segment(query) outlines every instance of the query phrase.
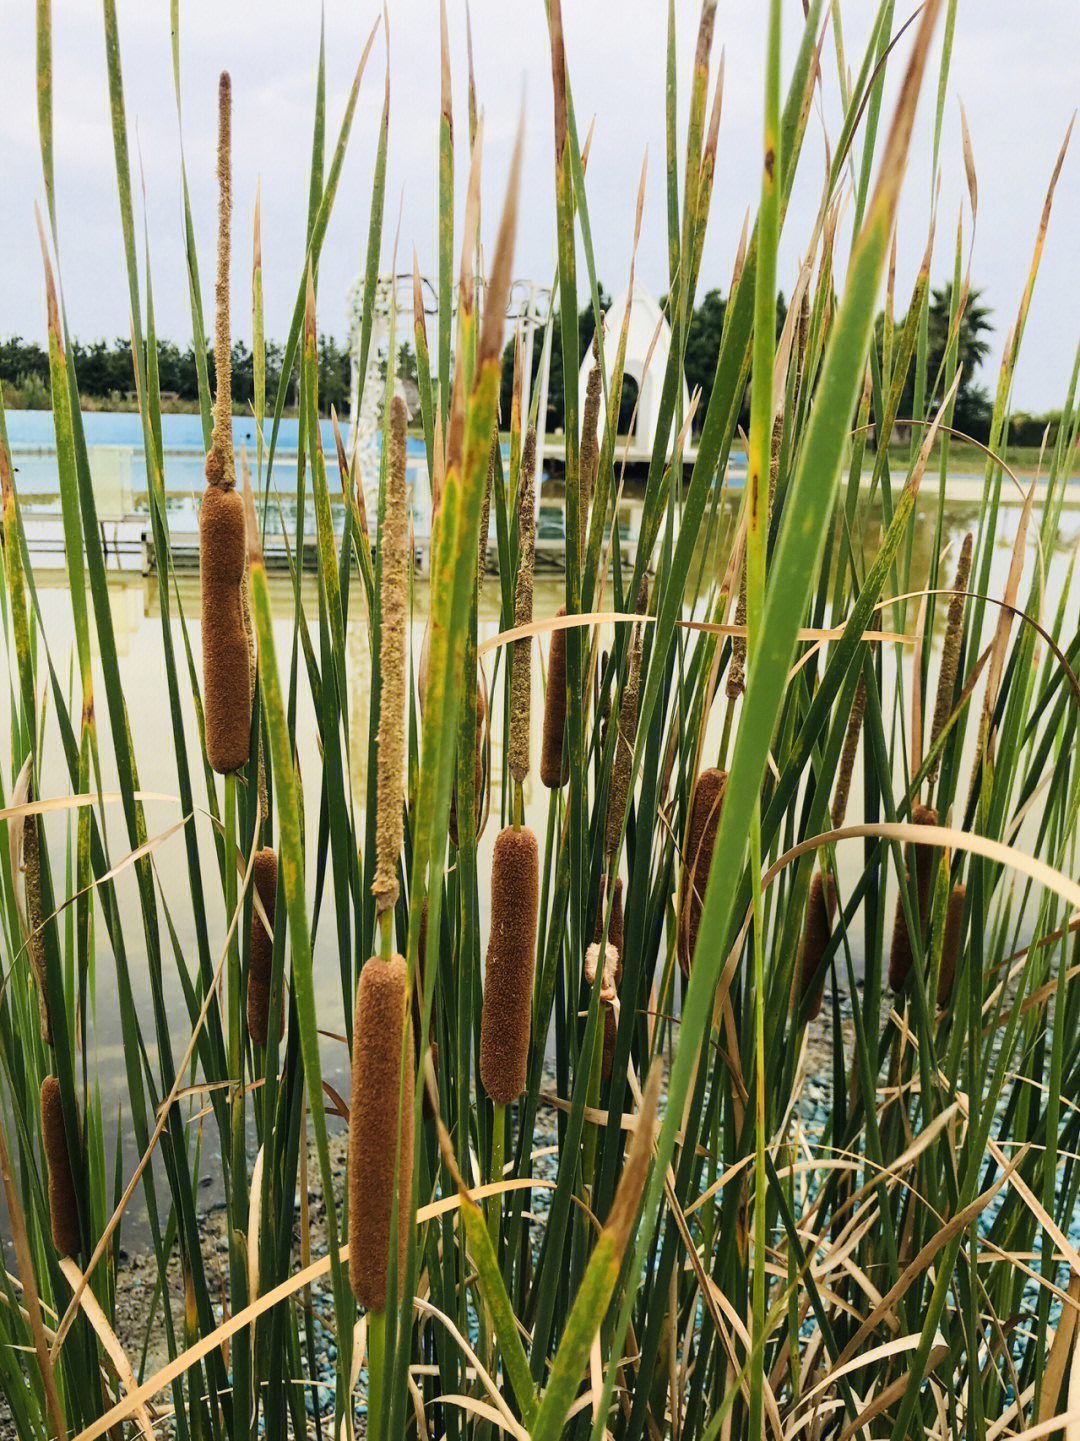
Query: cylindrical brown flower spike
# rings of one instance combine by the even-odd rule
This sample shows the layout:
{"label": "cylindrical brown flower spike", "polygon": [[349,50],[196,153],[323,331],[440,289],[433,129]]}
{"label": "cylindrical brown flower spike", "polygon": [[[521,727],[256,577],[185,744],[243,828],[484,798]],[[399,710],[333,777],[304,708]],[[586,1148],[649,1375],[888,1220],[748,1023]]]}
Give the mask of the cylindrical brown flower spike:
{"label": "cylindrical brown flower spike", "polygon": [[[566,630],[558,629],[551,633],[545,701],[540,770],[542,783],[549,789],[559,789],[569,778],[569,765],[564,765],[563,754],[567,702],[566,681]],[[566,606],[560,606],[555,615],[563,617],[566,613]]]}
{"label": "cylindrical brown flower spike", "polygon": [[[536,431],[530,426],[525,438],[520,469],[518,504],[519,561],[515,597],[515,628],[527,625],[532,622],[535,539],[534,475],[536,454]],[[531,666],[532,637],[528,636],[514,641],[511,688],[511,713],[508,749],[508,769],[518,786],[524,783],[530,767],[531,738],[530,734],[532,677]]]}
{"label": "cylindrical brown flower spike", "polygon": [[[47,997],[44,937],[41,930],[44,920],[41,892],[41,865],[39,823],[37,815],[29,814],[23,820],[23,862],[27,925],[29,932],[27,950],[38,999],[41,1035],[45,1044],[52,1045],[52,1034]],[[27,791],[27,800],[33,800],[32,789]]]}
{"label": "cylindrical brown flower spike", "polygon": [[700,773],[695,783],[691,800],[687,843],[680,886],[677,931],[677,945],[680,964],[685,975],[689,975],[695,949],[702,905],[709,876],[727,781],[727,771],[708,767]]}
{"label": "cylindrical brown flower spike", "polygon": [[[907,871],[909,875],[914,864],[915,886],[916,918],[921,928],[925,926],[930,907],[934,852],[933,844],[920,844],[906,846]],[[914,954],[903,906],[903,897],[898,895],[894,924],[889,967],[889,982],[892,990],[897,993],[903,988],[913,963]],[[938,823],[938,811],[917,803],[912,810],[911,821],[918,826],[936,827]]]}
{"label": "cylindrical brown flower spike", "polygon": [[824,993],[825,977],[823,972],[815,984],[821,961],[830,940],[837,901],[835,878],[830,874],[827,879],[819,870],[813,876],[809,893],[800,953],[799,971],[800,979],[799,999],[803,1004],[813,986],[814,992],[807,1014],[807,1021],[815,1020],[820,1012]]}
{"label": "cylindrical brown flower spike", "polygon": [[403,399],[395,394],[391,404],[385,506],[382,542],[380,662],[381,688],[377,750],[376,870],[372,888],[379,916],[395,905],[399,894],[398,866],[403,840],[403,773],[406,678],[406,626],[408,595],[408,519],[406,507],[406,443],[407,411]]}
{"label": "cylindrical brown flower spike", "polygon": [[485,1090],[494,1102],[503,1106],[514,1102],[524,1090],[530,1037],[539,889],[538,840],[530,829],[505,827],[496,838],[492,869],[491,896],[491,927],[486,955],[480,1050],[480,1074]]}
{"label": "cylindrical brown flower spike", "polygon": [[358,985],[354,1023],[349,1141],[349,1277],[355,1297],[368,1311],[381,1312],[386,1309],[392,1208],[397,1197],[398,1299],[402,1299],[410,1217],[413,1140],[414,1074],[411,1059],[404,1069],[405,1085],[401,1092],[402,1048],[408,1018],[406,989],[407,969],[405,958],[395,953],[389,961],[374,956],[364,963]]}
{"label": "cylindrical brown flower spike", "polygon": [[228,74],[222,74],[219,89],[219,227],[216,288],[215,369],[216,386],[212,443],[204,464],[207,482],[199,516],[204,711],[206,754],[212,768],[222,775],[237,770],[247,762],[250,746],[251,692],[250,662],[242,592],[246,574],[246,540],[244,504],[237,490],[232,435],[229,306],[229,232],[231,212],[230,134],[231,90]]}
{"label": "cylindrical brown flower spike", "polygon": [[[953,595],[949,604],[937,693],[929,747],[932,751],[945,726],[951,713],[960,653],[966,592],[970,575],[973,541],[973,534],[968,531],[963,542],[954,580]],[[937,778],[941,760],[940,753],[932,762],[926,777],[928,786],[932,786]]]}
{"label": "cylindrical brown flower spike", "polygon": [[866,705],[865,676],[860,676],[854,696],[840,759],[831,812],[832,828],[837,829],[843,826],[846,812],[854,766]]}
{"label": "cylindrical brown flower spike", "polygon": [[[262,1046],[267,1045],[272,969],[273,940],[253,906],[251,926],[250,957],[247,986],[246,1012],[248,1033],[253,1041]],[[257,852],[253,862],[252,877],[253,884],[271,927],[275,926],[275,909],[278,865],[276,853],[271,847],[264,847]],[[282,986],[279,1008],[279,1042],[284,1033],[285,1016],[284,991]]]}
{"label": "cylindrical brown flower spike", "polygon": [[951,999],[959,957],[962,933],[966,886],[960,882],[952,886],[947,907],[937,990],[937,1004],[939,1008],[944,1007]]}
{"label": "cylindrical brown flower spike", "polygon": [[[624,920],[623,911],[623,884],[621,878],[615,878],[610,920],[608,924],[607,943],[615,948],[617,957],[616,974],[616,985],[621,984],[623,969]],[[602,941],[607,905],[607,877],[602,880],[600,900],[594,934],[594,942],[598,944]]]}
{"label": "cylindrical brown flower spike", "polygon": [[618,730],[613,760],[606,821],[605,854],[610,857],[615,853],[622,833],[629,795],[633,755],[636,739],[642,645],[641,634],[635,634],[631,642],[626,680],[621,697]]}
{"label": "cylindrical brown flower spike", "polygon": [[48,1167],[48,1191],[53,1244],[61,1257],[78,1257],[81,1247],[81,1237],[75,1191],[63,1115],[59,1082],[54,1075],[44,1077],[40,1093],[40,1108],[43,1143]]}

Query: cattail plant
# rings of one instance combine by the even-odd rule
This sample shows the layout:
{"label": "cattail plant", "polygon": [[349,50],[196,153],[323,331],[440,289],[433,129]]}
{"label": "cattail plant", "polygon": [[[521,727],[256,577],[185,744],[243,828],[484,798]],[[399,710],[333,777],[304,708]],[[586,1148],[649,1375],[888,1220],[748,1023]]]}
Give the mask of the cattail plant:
{"label": "cattail plant", "polygon": [[593,363],[586,380],[586,392],[582,412],[582,422],[579,465],[578,524],[578,559],[583,563],[588,534],[588,515],[599,466],[598,425],[602,386],[602,375],[599,358],[598,332],[594,331],[592,346]]}
{"label": "cattail plant", "polygon": [[[566,676],[566,634],[564,629],[555,629],[551,634],[545,699],[540,768],[541,781],[549,789],[559,789],[569,779],[569,767],[563,756],[567,703]],[[566,608],[563,604],[556,612],[556,616],[566,616]]]}
{"label": "cattail plant", "polygon": [[355,1007],[349,1137],[349,1274],[354,1296],[370,1312],[382,1313],[386,1308],[392,1212],[397,1201],[398,1300],[404,1295],[405,1265],[409,1226],[413,1144],[414,1071],[411,1062],[404,1067],[405,1086],[402,1090],[402,1040],[407,1020],[407,963],[401,955],[393,954],[388,961],[379,956],[370,957],[361,970]]}
{"label": "cattail plant", "polygon": [[[930,742],[931,755],[947,723],[951,713],[960,655],[966,592],[970,574],[974,535],[969,531],[965,536],[960,553],[948,610]],[[936,782],[940,766],[940,751],[933,758],[927,772],[927,784],[931,789]]]}
{"label": "cattail plant", "polygon": [[[477,684],[476,695],[475,750],[474,769],[474,814],[478,824],[482,813],[484,788],[486,776],[486,770],[484,758],[484,739],[487,720],[487,701],[483,685]],[[457,784],[452,788],[448,827],[451,841],[456,847],[459,843],[459,836],[457,810]]]}
{"label": "cattail plant", "polygon": [[[425,896],[422,904],[419,925],[417,967],[412,994],[412,1021],[415,1059],[419,1066],[425,1050],[423,1040],[423,1016],[425,988],[429,974],[427,965],[428,915],[428,900]],[[433,1074],[438,1077],[438,1045],[434,1038],[435,1015],[432,1009],[429,1019],[427,1044],[426,1048],[431,1057]],[[425,1085],[423,1099],[423,1115],[425,1120],[430,1120],[436,1113],[429,1091]]]}
{"label": "cattail plant", "polygon": [[[521,790],[530,769],[531,735],[531,659],[532,637],[526,636],[515,641],[513,649],[508,756],[508,767],[515,786],[515,815],[520,815]],[[515,594],[515,627],[527,626],[532,622],[535,543],[535,517],[534,476],[536,457],[536,431],[531,426],[526,434],[521,461],[518,503],[519,558]]]}
{"label": "cattail plant", "polygon": [[[47,996],[44,938],[41,929],[45,919],[42,903],[41,886],[41,863],[39,821],[37,814],[29,814],[24,817],[22,824],[22,841],[25,903],[28,934],[27,951],[37,994],[42,1041],[52,1046],[52,1033]],[[28,799],[32,799],[32,791],[28,791]]]}
{"label": "cattail plant", "polygon": [[626,680],[621,697],[618,730],[613,761],[606,820],[605,853],[610,861],[617,851],[625,819],[636,738],[642,650],[642,638],[636,627],[631,641]]}
{"label": "cattail plant", "polygon": [[[248,1035],[259,1046],[267,1045],[272,971],[273,939],[254,906],[251,921],[250,958],[247,984],[246,1012]],[[278,868],[277,855],[272,847],[263,847],[255,854],[252,869],[252,882],[269,924],[274,927]],[[278,1039],[283,1036],[285,1020],[284,988],[279,997]]]}
{"label": "cattail plant", "polygon": [[[747,651],[747,639],[745,635],[737,635],[732,638],[732,653],[726,681],[726,694],[729,701],[737,699],[745,690],[745,670]],[[778,478],[784,423],[784,415],[782,411],[774,417],[771,439],[768,508],[765,529],[767,534]],[[741,569],[740,588],[735,617],[735,625],[745,627],[747,623],[746,563],[744,559]]]}
{"label": "cattail plant", "polygon": [[[915,919],[920,929],[924,927],[929,913],[933,872],[934,844],[921,842],[913,846],[909,843],[905,850],[907,875],[914,867],[915,879]],[[913,963],[913,947],[901,896],[897,898],[889,966],[889,982],[894,993],[902,990]],[[911,821],[916,825],[932,828],[938,825],[938,815],[935,809],[916,803],[912,810]]]}
{"label": "cattail plant", "polygon": [[393,910],[399,894],[398,868],[403,838],[403,791],[408,533],[405,480],[406,408],[400,395],[392,398],[382,547],[380,660],[382,680],[377,755],[376,871],[372,887],[382,934],[382,952],[364,963],[357,988],[353,1033],[352,1088],[349,1129],[349,1203],[350,1281],[355,1297],[372,1314],[373,1347],[381,1336],[386,1300],[392,1213],[396,1199],[398,1211],[398,1289],[403,1296],[405,1259],[409,1230],[412,1165],[414,1072],[411,1060],[402,1065],[406,1028],[410,1023],[407,965],[401,955],[391,953]]}
{"label": "cattail plant", "polygon": [[808,1021],[815,1020],[820,1013],[824,994],[825,978],[823,973],[819,976],[822,959],[830,941],[837,903],[836,883],[833,875],[817,871],[812,878],[808,899],[798,965],[799,987],[798,997],[800,1004],[806,1005],[808,995],[812,995],[806,1017]]}
{"label": "cattail plant", "polygon": [[618,1016],[616,1008],[618,980],[620,965],[618,952],[611,940],[604,946],[597,940],[589,946],[586,952],[584,964],[585,983],[591,988],[595,983],[598,968],[602,970],[600,997],[603,1014],[603,1033],[600,1064],[600,1079],[607,1082],[611,1073],[618,1027]]}
{"label": "cattail plant", "polygon": [[391,401],[390,426],[382,548],[380,665],[381,681],[377,751],[376,816],[376,869],[372,889],[379,917],[393,908],[399,895],[398,867],[404,833],[402,779],[405,737],[406,629],[408,594],[408,526],[405,471],[407,412],[403,398],[396,394]]}
{"label": "cattail plant", "polygon": [[[511,731],[508,747],[516,789],[514,823],[502,830],[495,840],[491,885],[491,923],[486,957],[481,1025],[480,1068],[482,1084],[496,1106],[495,1127],[497,1157],[505,1129],[500,1109],[516,1100],[524,1088],[531,1028],[532,996],[539,900],[539,850],[535,834],[521,823],[521,784],[529,770],[531,686],[519,684],[516,654],[511,709]],[[535,463],[535,437],[530,429],[532,461],[522,465],[522,493],[519,511],[522,553],[516,600],[516,616],[525,624],[526,612],[531,616],[533,531],[532,470]]]}
{"label": "cattail plant", "polygon": [[832,829],[842,828],[845,819],[853,772],[866,705],[865,677],[861,675],[857,685],[845,734],[833,797],[831,812]]}
{"label": "cattail plant", "polygon": [[710,871],[727,781],[727,771],[710,766],[699,774],[692,790],[679,894],[677,934],[678,956],[684,975],[689,976],[695,949],[704,895]]}
{"label": "cattail plant", "polygon": [[951,999],[960,954],[963,926],[963,917],[966,894],[966,885],[958,883],[951,888],[945,918],[936,1000],[939,1008],[946,1006]]}
{"label": "cattail plant", "polygon": [[200,511],[200,569],[202,612],[203,699],[207,759],[214,770],[224,775],[239,769],[247,762],[250,745],[251,695],[250,656],[242,593],[246,570],[245,508],[236,487],[232,426],[229,304],[231,192],[230,132],[231,128],[231,86],[228,74],[222,73],[219,88],[219,230],[217,259],[215,357],[216,390],[212,439],[205,466],[207,483]]}
{"label": "cattail plant", "polygon": [[48,1193],[53,1243],[59,1255],[77,1257],[82,1247],[78,1211],[59,1083],[55,1075],[47,1075],[41,1084],[40,1105],[42,1136],[48,1170]]}
{"label": "cattail plant", "polygon": [[531,1027],[532,997],[539,896],[539,855],[536,837],[529,828],[508,826],[496,837],[492,867],[491,892],[491,923],[485,965],[480,1052],[480,1075],[487,1094],[500,1107],[514,1102],[524,1089]]}

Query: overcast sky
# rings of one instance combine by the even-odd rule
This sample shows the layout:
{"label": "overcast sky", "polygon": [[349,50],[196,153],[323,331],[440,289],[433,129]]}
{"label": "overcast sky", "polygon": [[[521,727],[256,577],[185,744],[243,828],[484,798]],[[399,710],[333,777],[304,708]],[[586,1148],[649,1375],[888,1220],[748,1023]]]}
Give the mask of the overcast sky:
{"label": "overcast sky", "polygon": [[[234,88],[234,312],[236,333],[250,340],[250,246],[256,179],[261,175],[267,335],[284,339],[302,265],[320,10],[315,0],[180,0],[183,134],[206,305],[210,305],[215,214],[214,151],[216,79],[220,68],[231,70]],[[966,107],[978,173],[979,213],[972,273],[994,315],[994,354],[981,379],[993,388],[1003,338],[1015,318],[1055,157],[1080,95],[1080,4],[1075,0],[960,0],[945,121],[935,282],[950,275],[957,215],[965,202],[958,98]],[[665,0],[563,0],[570,77],[581,131],[597,117],[587,188],[599,275],[616,294],[627,278],[637,187],[646,147],[650,164],[637,275],[658,294],[667,283],[664,153]],[[56,170],[62,276],[71,330],[84,339],[127,334],[128,306],[109,122],[101,0],[53,0]],[[477,89],[485,117],[483,235],[493,238],[520,106],[526,105],[526,168],[514,274],[549,284],[555,263],[550,67],[543,0],[474,0],[471,11]],[[183,255],[180,135],[173,95],[168,0],[117,0],[133,166],[143,165],[158,332],[186,344],[191,333]],[[390,0],[391,114],[383,267],[388,267],[400,208],[399,266],[408,268],[414,245],[425,274],[436,266],[439,14],[437,0]],[[44,289],[32,207],[43,197],[35,108],[34,6],[27,0],[4,5],[0,73],[4,203],[0,208],[0,334],[44,339]],[[744,214],[757,197],[766,0],[720,0],[713,62],[726,49],[726,73],[717,174],[700,287],[727,290]],[[1035,410],[1061,405],[1080,328],[1076,235],[1080,230],[1080,140],[1076,136],[1062,172],[1016,380],[1015,404]],[[321,268],[319,327],[344,338],[344,292],[362,267],[387,49],[380,33],[367,68]],[[821,192],[825,135],[834,141],[840,125],[835,52],[825,43],[823,102],[812,117],[780,256],[779,284],[789,293]],[[919,110],[899,229],[898,308],[904,307],[926,239],[932,188],[930,173],[934,80]],[[328,133],[335,136],[351,80],[378,8],[355,0],[326,0]],[[464,191],[467,128],[465,6],[449,0],[459,191]],[[697,0],[677,0],[681,136],[699,11]],[[873,0],[842,0],[847,64],[857,70],[875,7]],[[802,0],[785,0],[785,73],[793,60],[801,24]]]}

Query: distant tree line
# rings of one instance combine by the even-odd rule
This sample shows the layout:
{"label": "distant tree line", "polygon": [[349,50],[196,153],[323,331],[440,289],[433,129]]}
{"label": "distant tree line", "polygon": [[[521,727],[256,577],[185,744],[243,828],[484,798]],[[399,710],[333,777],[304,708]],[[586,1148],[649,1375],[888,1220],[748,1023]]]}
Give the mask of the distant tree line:
{"label": "distant tree line", "polygon": [[[978,384],[978,371],[989,350],[990,317],[978,290],[971,291],[959,331],[958,359],[963,371],[954,407],[954,427],[984,443],[988,439],[992,406],[987,390]],[[690,392],[702,391],[694,419],[694,430],[699,433],[710,400],[722,338],[727,301],[717,289],[708,291],[693,312],[688,329],[685,354],[685,377]],[[933,289],[928,312],[927,367],[928,385],[933,385],[945,355],[951,309],[951,287]],[[549,433],[564,426],[564,383],[560,317],[556,311],[549,378],[546,423]],[[1010,444],[1039,445],[1047,422],[1053,424],[1054,416],[1034,417],[1015,415],[1010,426]],[[502,364],[501,411],[504,426],[509,420],[513,384],[514,342],[512,337],[505,347]],[[594,336],[594,312],[589,298],[578,312],[578,353],[576,367],[580,367]],[[638,390],[634,380],[624,379],[620,401],[619,433],[627,432]],[[908,372],[898,414],[902,420],[912,416],[915,404],[916,368],[914,358]],[[539,336],[533,348],[533,386],[539,384],[542,349]],[[788,311],[782,292],[777,303],[777,335],[782,329]],[[876,332],[879,357],[883,346],[883,317],[878,315]],[[609,309],[612,299],[600,286],[601,311]],[[901,315],[894,323],[894,338],[903,328],[905,317]],[[743,425],[749,419],[744,403]]]}
{"label": "distant tree line", "polygon": [[[135,389],[130,343],[121,337],[113,341],[71,342],[81,398],[123,409],[135,407]],[[0,341],[0,381],[5,391],[5,405],[47,409],[50,405],[48,353],[40,345],[17,336]],[[162,339],[157,346],[160,390],[165,398],[175,399],[186,408],[197,409],[199,396],[195,348],[191,345],[183,350],[173,342]],[[319,409],[327,415],[332,404],[342,417],[346,413],[350,380],[349,350],[330,336],[319,335]],[[241,339],[232,346],[231,384],[234,404],[246,410],[254,398],[253,355]],[[283,366],[283,346],[272,341],[266,344],[266,391],[269,404],[275,399]],[[293,367],[287,399],[289,405],[296,403],[298,364]],[[212,390],[216,384],[213,350],[207,350],[206,364]]]}

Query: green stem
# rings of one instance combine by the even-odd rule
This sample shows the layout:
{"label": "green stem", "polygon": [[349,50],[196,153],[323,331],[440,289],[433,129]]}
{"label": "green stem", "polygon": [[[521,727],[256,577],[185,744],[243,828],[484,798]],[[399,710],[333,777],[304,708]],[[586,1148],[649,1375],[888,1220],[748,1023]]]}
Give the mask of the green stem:
{"label": "green stem", "polygon": [[[505,1160],[505,1105],[493,1102],[493,1114],[490,1177],[492,1183],[502,1179]],[[488,1228],[494,1250],[497,1258],[500,1235],[501,1205],[501,1196],[497,1194],[488,1198],[487,1209]]]}
{"label": "green stem", "polygon": [[[233,1083],[230,1110],[230,1276],[233,1306],[237,1308],[246,1303],[248,1282],[244,1238],[247,1219],[247,1204],[242,1027],[243,996],[238,931],[234,928],[229,941],[227,961],[227,1014],[230,1064],[229,1071]],[[224,811],[225,861],[224,890],[226,923],[230,925],[237,908],[236,827],[236,773],[224,776]],[[238,1437],[248,1434],[249,1401],[250,1332],[245,1330],[236,1337],[233,1353],[234,1432]]]}
{"label": "green stem", "polygon": [[383,960],[389,962],[393,954],[393,908],[388,908],[379,916],[381,956]]}
{"label": "green stem", "polygon": [[383,1389],[386,1341],[386,1315],[384,1311],[376,1312],[368,1311],[368,1333],[367,1441],[376,1441],[383,1431]]}
{"label": "green stem", "polygon": [[[601,1003],[594,1040],[590,1065],[589,1086],[587,1096],[587,1104],[595,1110],[599,1107],[603,1060],[604,1026],[603,1002]],[[584,1140],[582,1165],[584,1181],[591,1193],[595,1176],[595,1159],[597,1143],[597,1126],[590,1123],[587,1127]],[[598,965],[603,966],[603,961],[598,959]]]}

